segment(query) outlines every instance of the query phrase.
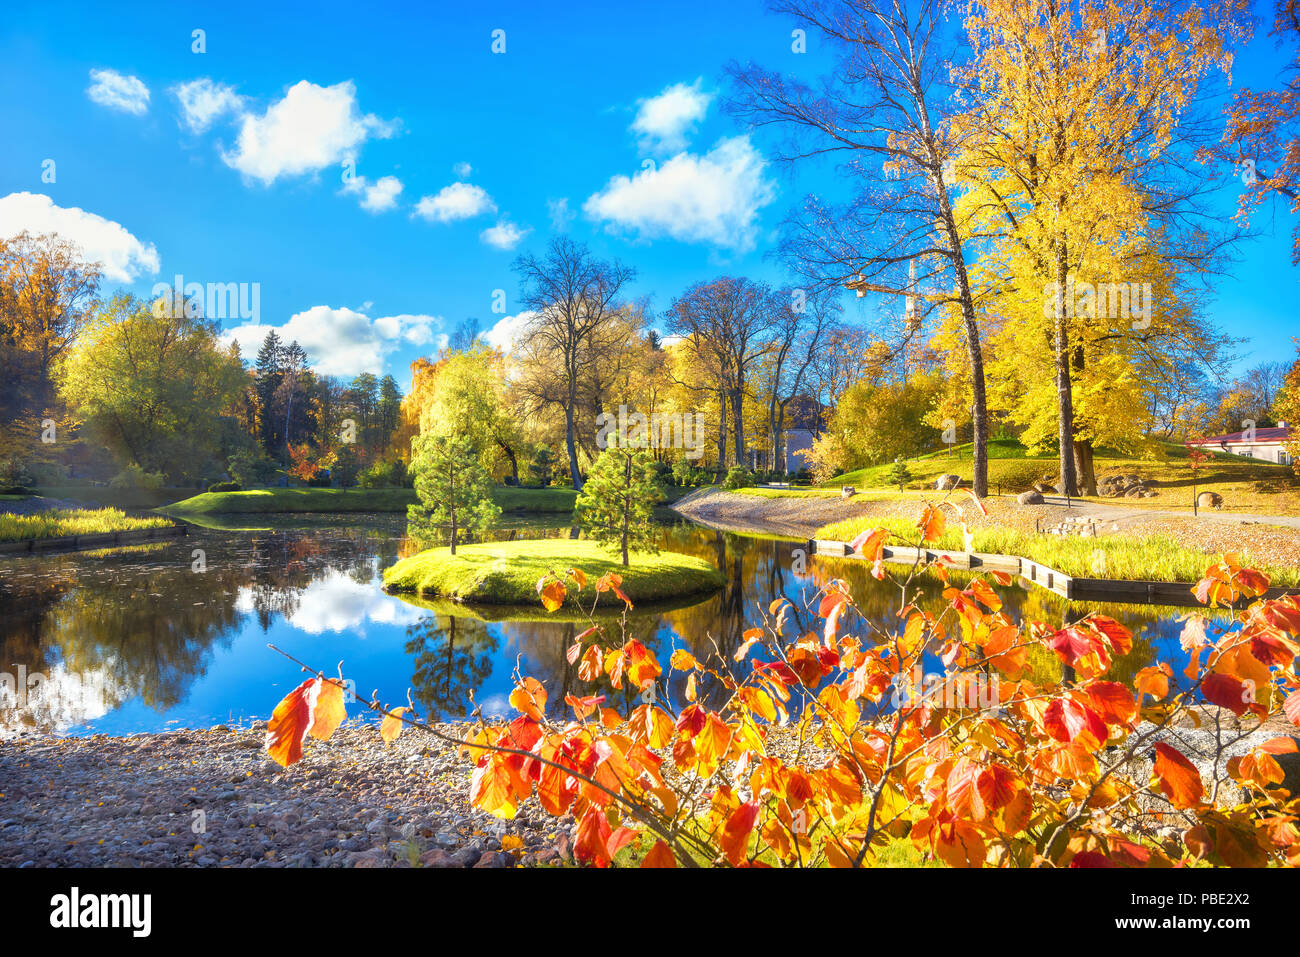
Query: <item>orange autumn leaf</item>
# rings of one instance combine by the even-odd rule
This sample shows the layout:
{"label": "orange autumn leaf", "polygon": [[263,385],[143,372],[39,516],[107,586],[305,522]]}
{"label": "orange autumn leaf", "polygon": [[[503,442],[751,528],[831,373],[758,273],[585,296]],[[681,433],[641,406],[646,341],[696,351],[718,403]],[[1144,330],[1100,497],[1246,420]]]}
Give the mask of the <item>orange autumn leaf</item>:
{"label": "orange autumn leaf", "polygon": [[676,868],[676,861],[671,850],[663,840],[659,839],[641,862],[640,867],[645,868]]}
{"label": "orange autumn leaf", "polygon": [[513,689],[509,697],[509,702],[511,706],[521,713],[536,721],[541,721],[544,717],[544,711],[547,699],[547,693],[540,681],[531,677],[525,677],[520,684]]}
{"label": "orange autumn leaf", "polygon": [[284,768],[296,762],[302,757],[302,743],[313,722],[314,710],[322,682],[320,678],[314,677],[305,681],[282,699],[276,706],[267,726],[265,746],[269,756]]}
{"label": "orange autumn leaf", "polygon": [[309,732],[311,736],[319,740],[328,740],[346,717],[345,692],[342,685],[334,681],[322,679],[314,710],[312,723]]}
{"label": "orange autumn leaf", "polygon": [[931,505],[927,505],[916,526],[921,532],[922,542],[936,541],[941,537],[946,529],[947,519],[945,514],[941,507]]}
{"label": "orange autumn leaf", "polygon": [[1300,726],[1300,692],[1295,692],[1288,696],[1283,703],[1283,711],[1287,718],[1295,725]]}
{"label": "orange autumn leaf", "polygon": [[1169,664],[1162,664],[1158,666],[1152,666],[1141,669],[1135,677],[1135,686],[1142,695],[1150,694],[1157,700],[1163,700],[1169,693],[1169,680],[1172,674]]}
{"label": "orange autumn leaf", "polygon": [[381,737],[386,744],[391,744],[400,734],[404,725],[401,716],[411,709],[405,707],[399,707],[386,712],[380,728]]}
{"label": "orange autumn leaf", "polygon": [[723,828],[718,840],[719,845],[732,865],[737,866],[745,855],[750,835],[753,830],[759,810],[759,803],[751,801],[742,804],[731,814]]}
{"label": "orange autumn leaf", "polygon": [[1162,791],[1176,807],[1184,808],[1193,807],[1199,804],[1205,792],[1199,770],[1179,751],[1159,741],[1155,746],[1157,756],[1154,771],[1160,782]]}
{"label": "orange autumn leaf", "polygon": [[1087,686],[1086,692],[1093,708],[1108,725],[1130,725],[1137,713],[1137,703],[1129,689],[1123,683],[1095,681]]}
{"label": "orange autumn leaf", "polygon": [[553,612],[557,610],[562,606],[567,593],[567,589],[562,581],[554,579],[549,581],[544,577],[537,582],[537,591],[541,597],[542,603],[546,611]]}

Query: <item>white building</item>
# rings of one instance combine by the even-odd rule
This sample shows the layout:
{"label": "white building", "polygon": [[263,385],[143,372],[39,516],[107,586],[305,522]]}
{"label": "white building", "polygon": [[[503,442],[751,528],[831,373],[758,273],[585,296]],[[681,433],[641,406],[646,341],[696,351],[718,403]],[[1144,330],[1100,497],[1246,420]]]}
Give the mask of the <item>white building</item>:
{"label": "white building", "polygon": [[1285,465],[1291,464],[1292,459],[1284,444],[1294,440],[1294,430],[1285,422],[1281,422],[1275,427],[1263,427],[1195,440],[1187,444],[1208,449]]}

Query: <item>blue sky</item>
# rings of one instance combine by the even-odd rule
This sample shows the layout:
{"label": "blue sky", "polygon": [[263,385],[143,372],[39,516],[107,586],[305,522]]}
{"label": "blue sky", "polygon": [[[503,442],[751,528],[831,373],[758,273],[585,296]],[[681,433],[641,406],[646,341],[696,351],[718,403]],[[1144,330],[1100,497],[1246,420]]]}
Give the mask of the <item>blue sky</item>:
{"label": "blue sky", "polygon": [[[639,269],[633,292],[661,310],[691,282],[727,273],[782,280],[768,254],[781,219],[806,191],[835,188],[828,168],[791,173],[770,163],[764,133],[750,137],[721,111],[727,61],[747,59],[812,77],[828,66],[813,37],[805,55],[791,52],[791,24],[754,2],[663,2],[647,8],[600,3],[455,5],[320,3],[308,15],[261,3],[103,5],[8,1],[0,12],[0,84],[6,134],[0,157],[0,231],[58,223],[106,252],[106,288],[125,287],[142,295],[180,273],[186,282],[258,284],[261,326],[289,327],[325,373],[392,372],[405,388],[410,360],[431,350],[467,316],[504,336],[517,309],[518,283],[509,265],[521,251],[538,251],[558,227]],[[1243,365],[1289,355],[1299,272],[1289,264],[1290,213],[1279,209],[1256,220],[1263,235],[1245,244],[1233,276],[1219,282],[1211,315],[1242,343]],[[1269,83],[1283,59],[1266,37],[1258,37],[1240,60],[1236,82]],[[234,315],[222,321],[246,344],[262,336]],[[875,304],[849,300],[849,319],[871,321]],[[493,53],[493,30],[504,30],[505,53]],[[1232,190],[1224,190],[1223,216],[1232,214]],[[194,52],[194,30],[201,30],[205,52]]]}

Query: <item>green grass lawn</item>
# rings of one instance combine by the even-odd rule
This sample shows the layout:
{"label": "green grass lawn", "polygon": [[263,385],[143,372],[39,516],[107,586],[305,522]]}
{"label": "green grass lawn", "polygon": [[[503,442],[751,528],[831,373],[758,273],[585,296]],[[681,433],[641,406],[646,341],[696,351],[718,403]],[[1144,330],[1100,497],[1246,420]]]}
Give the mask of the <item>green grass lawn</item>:
{"label": "green grass lawn", "polygon": [[[633,602],[663,599],[715,590],[724,584],[724,576],[708,561],[664,550],[656,555],[633,554],[630,568],[624,568],[612,552],[589,540],[544,539],[461,545],[453,557],[447,547],[428,549],[397,562],[383,573],[386,591],[415,593],[427,598],[438,597],[473,603],[541,606],[536,587],[538,580],[552,570],[562,573],[572,566],[583,570],[590,582],[581,595],[583,606],[589,606],[594,581],[608,571],[622,575],[624,591]],[[565,605],[575,600],[575,592],[571,589]]]}
{"label": "green grass lawn", "polygon": [[0,541],[7,542],[54,538],[66,536],[100,534],[124,531],[166,527],[173,523],[162,518],[129,516],[115,508],[97,509],[55,509],[29,515],[0,514]]}
{"label": "green grass lawn", "polygon": [[33,489],[34,493],[43,497],[89,503],[94,503],[95,507],[106,506],[122,508],[153,509],[183,500],[195,494],[195,488],[165,487],[155,489],[145,488],[113,488],[106,486],[41,486]]}
{"label": "green grass lawn", "polygon": [[[289,488],[271,488],[235,492],[203,493],[161,509],[163,513],[183,518],[209,515],[290,512],[403,512],[417,500],[414,490],[402,488],[377,489]],[[505,511],[525,511],[555,513],[572,512],[576,495],[573,490],[564,488],[528,489],[499,486],[493,490],[494,501]]]}
{"label": "green grass lawn", "polygon": [[[1017,556],[1036,561],[1073,577],[1163,581],[1195,583],[1218,557],[1180,544],[1166,536],[1135,537],[1115,535],[1096,537],[1066,537],[1028,533],[1001,527],[987,527],[974,529],[972,551]],[[914,521],[905,518],[863,516],[832,523],[818,529],[814,538],[847,542],[865,529],[884,526],[892,532],[887,545],[917,546],[919,534]],[[1269,575],[1273,585],[1291,587],[1300,586],[1300,570],[1252,561],[1247,551],[1243,556],[1245,563]],[[927,547],[960,551],[966,549],[960,525],[950,525],[938,541],[927,543]],[[1104,564],[1098,564],[1098,555],[1104,558]]]}

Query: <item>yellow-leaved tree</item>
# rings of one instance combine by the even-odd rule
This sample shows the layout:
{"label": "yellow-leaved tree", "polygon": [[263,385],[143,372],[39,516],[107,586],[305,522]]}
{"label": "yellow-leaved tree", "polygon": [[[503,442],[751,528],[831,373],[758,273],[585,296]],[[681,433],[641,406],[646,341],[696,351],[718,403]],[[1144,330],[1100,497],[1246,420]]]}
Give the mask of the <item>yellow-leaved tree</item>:
{"label": "yellow-leaved tree", "polygon": [[1230,68],[1232,45],[1247,33],[1245,4],[1233,0],[1202,7],[1176,0],[1153,0],[1136,5],[1108,0],[991,0],[972,8],[966,27],[975,56],[962,75],[971,106],[956,122],[964,125],[957,139],[964,145],[953,170],[980,258],[973,270],[995,341],[994,390],[1010,418],[1024,426],[1030,443],[1046,444],[1056,432],[1062,492],[1096,494],[1093,452],[1099,443],[1130,444],[1141,438],[1131,424],[1145,420],[1142,370],[1158,355],[1214,356],[1218,340],[1201,319],[1186,277],[1213,268],[1223,244],[1198,201],[1209,174],[1190,163],[1205,125],[1194,105],[1209,78]]}

